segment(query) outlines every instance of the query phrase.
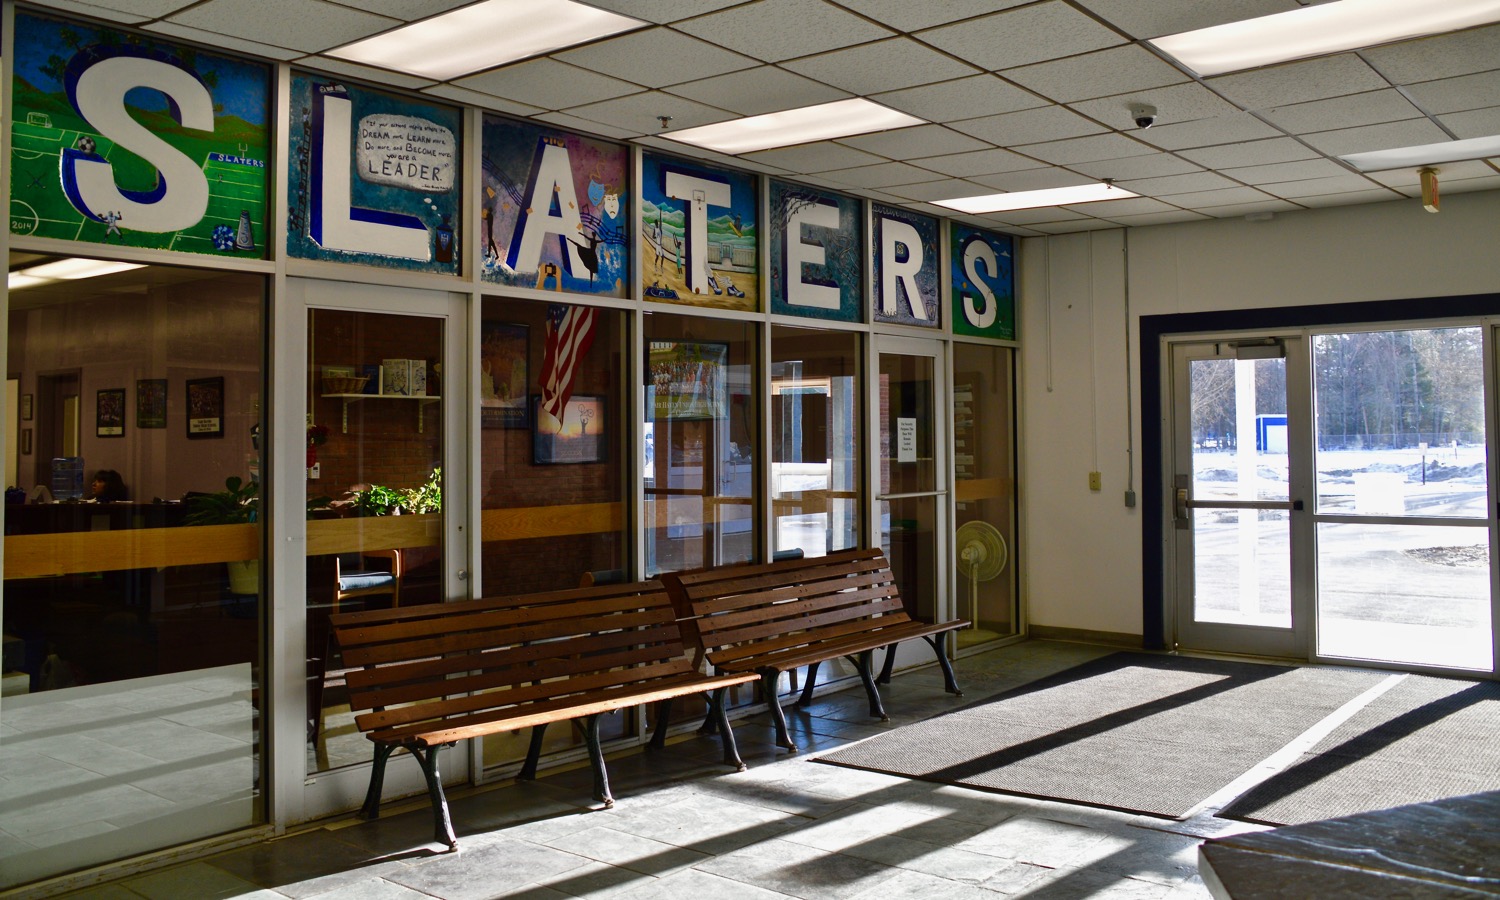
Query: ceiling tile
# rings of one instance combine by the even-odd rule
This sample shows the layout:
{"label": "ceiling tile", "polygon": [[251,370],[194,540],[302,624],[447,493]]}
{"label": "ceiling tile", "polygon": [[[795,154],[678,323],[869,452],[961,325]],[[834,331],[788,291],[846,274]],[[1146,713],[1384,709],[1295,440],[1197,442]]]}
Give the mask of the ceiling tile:
{"label": "ceiling tile", "polygon": [[831,141],[813,143],[746,154],[742,159],[758,161],[793,172],[806,173],[815,173],[873,165],[887,162],[884,158]]}
{"label": "ceiling tile", "polygon": [[967,179],[998,191],[1011,192],[1075,186],[1094,183],[1092,178],[1055,167],[1038,168],[990,175],[976,175]]}
{"label": "ceiling tile", "polygon": [[1247,113],[1236,113],[1208,119],[1203,119],[1177,124],[1159,125],[1136,135],[1142,140],[1168,150],[1177,150],[1284,136],[1280,131]]}
{"label": "ceiling tile", "polygon": [[[888,193],[914,201],[933,201],[976,196],[990,193],[989,189],[976,183],[959,179],[948,179],[937,181],[888,187]],[[945,214],[952,211],[945,209]]]}
{"label": "ceiling tile", "polygon": [[840,142],[864,151],[899,160],[931,155],[946,155],[988,149],[991,145],[985,142],[938,125],[923,125],[840,139]]}
{"label": "ceiling tile", "polygon": [[[1303,208],[1291,201],[1275,199],[1262,202],[1226,205],[1222,206],[1197,208],[1202,212],[1216,218],[1229,218],[1247,216],[1252,214],[1286,212],[1296,211]],[[1174,203],[1179,199],[1174,197]]]}
{"label": "ceiling tile", "polygon": [[531,116],[546,112],[542,108],[520,103],[447,84],[439,84],[423,90],[423,93],[460,103],[520,116]]}
{"label": "ceiling tile", "polygon": [[531,117],[537,120],[565,129],[594,134],[603,137],[621,140],[634,138],[638,133],[630,130],[617,128],[600,123],[587,120],[563,112],[542,112]]}
{"label": "ceiling tile", "polygon": [[1071,163],[1069,168],[1098,179],[1110,178],[1120,181],[1190,173],[1203,170],[1200,166],[1171,154],[1153,152],[1149,155],[1087,162]]}
{"label": "ceiling tile", "polygon": [[1428,114],[1441,114],[1490,107],[1500,103],[1500,70],[1421,83],[1408,87],[1405,92]]}
{"label": "ceiling tile", "polygon": [[1241,166],[1263,165],[1314,158],[1318,156],[1317,152],[1292,138],[1275,138],[1264,140],[1202,148],[1179,150],[1180,155],[1209,168],[1217,169]]}
{"label": "ceiling tile", "polygon": [[835,0],[839,5],[903,31],[912,31],[991,13],[998,10],[1023,5],[1034,0],[942,0],[938,2],[913,2],[909,0]]}
{"label": "ceiling tile", "polygon": [[1126,189],[1146,196],[1159,197],[1182,193],[1192,193],[1236,186],[1234,182],[1215,172],[1201,172],[1178,175],[1125,181],[1120,182],[1120,186]]}
{"label": "ceiling tile", "polygon": [[920,157],[913,160],[923,167],[955,177],[965,177],[983,174],[994,174],[1040,167],[1044,164],[1035,160],[1007,150],[997,148],[966,153],[929,157]]}
{"label": "ceiling tile", "polygon": [[1360,52],[1378,70],[1396,84],[1403,85],[1470,74],[1500,68],[1500,24],[1364,50]]}
{"label": "ceiling tile", "polygon": [[106,1],[100,5],[72,0],[52,0],[48,5],[51,11],[70,13],[94,17],[100,19],[125,24],[136,24],[150,20],[154,16],[179,9],[188,4],[185,0],[166,0],[158,5],[166,8],[161,12],[148,15],[114,8]]}
{"label": "ceiling tile", "polygon": [[453,81],[455,85],[548,109],[557,110],[639,92],[638,86],[546,57],[521,62]]}
{"label": "ceiling tile", "polygon": [[1304,141],[1327,156],[1339,156],[1351,153],[1415,146],[1441,142],[1451,139],[1439,127],[1423,118],[1399,122],[1332,131],[1302,136]]}
{"label": "ceiling tile", "polygon": [[1155,225],[1171,224],[1194,221],[1202,221],[1212,217],[1194,211],[1176,210],[1177,211],[1140,215],[1109,215],[1109,221],[1132,227],[1145,227]]}
{"label": "ceiling tile", "polygon": [[1296,202],[1305,207],[1314,208],[1321,208],[1381,202],[1389,202],[1403,199],[1385,191],[1373,190],[1371,191],[1361,191],[1339,192],[1322,195],[1296,198]]}
{"label": "ceiling tile", "polygon": [[1058,0],[1038,4],[919,32],[920,39],[986,69],[997,70],[1100,49],[1125,43],[1122,37],[1083,13]]}
{"label": "ceiling tile", "polygon": [[570,108],[564,111],[586,120],[604,123],[629,132],[634,135],[658,133],[662,131],[660,116],[671,116],[670,128],[675,130],[722,121],[734,116],[721,110],[658,91],[650,91]]}
{"label": "ceiling tile", "polygon": [[1489,108],[1449,114],[1440,116],[1439,121],[1461,139],[1465,139],[1500,135],[1500,107]]}
{"label": "ceiling tile", "polygon": [[753,2],[679,23],[676,28],[732,50],[769,62],[785,60],[893,36],[894,32],[819,0],[759,0]]}
{"label": "ceiling tile", "polygon": [[1076,0],[1080,5],[1087,8],[1134,37],[1144,38],[1157,37],[1297,9],[1296,0],[1149,0]]}
{"label": "ceiling tile", "polygon": [[1053,164],[1058,165],[1120,159],[1135,156],[1146,156],[1156,154],[1157,150],[1123,135],[1111,133],[1016,147],[1017,151]]}
{"label": "ceiling tile", "polygon": [[765,66],[669,87],[671,93],[744,115],[754,115],[824,103],[849,98],[848,93],[773,66]]}
{"label": "ceiling tile", "polygon": [[1342,97],[1273,108],[1264,111],[1267,120],[1291,133],[1299,134],[1399,121],[1420,117],[1422,113],[1395,89],[1386,89]]}
{"label": "ceiling tile", "polygon": [[140,26],[148,31],[158,34],[204,43],[238,52],[246,53],[274,60],[288,61],[305,55],[301,50],[269,45],[253,41],[221,36],[208,31],[174,24],[170,22],[159,22],[154,24]]}
{"label": "ceiling tile", "polygon": [[1213,190],[1175,194],[1171,195],[1171,202],[1176,205],[1189,208],[1202,209],[1231,205],[1247,205],[1274,201],[1269,195],[1255,188],[1247,187],[1232,187]]}
{"label": "ceiling tile", "polygon": [[1209,90],[1195,83],[1177,85],[1139,91],[1121,95],[1069,104],[1070,108],[1118,130],[1138,131],[1129,107],[1133,103],[1143,103],[1157,107],[1157,129],[1167,124],[1218,118],[1235,114],[1237,109]]}
{"label": "ceiling tile", "polygon": [[385,84],[414,89],[435,85],[432,80],[357,64],[345,60],[319,56],[304,56],[293,63],[298,66],[336,74],[377,84]]}
{"label": "ceiling tile", "polygon": [[1323,177],[1330,177],[1349,174],[1349,170],[1337,163],[1325,158],[1305,160],[1264,165],[1221,169],[1222,173],[1236,180],[1247,184],[1264,185]]}
{"label": "ceiling tile", "polygon": [[1374,186],[1369,179],[1363,176],[1349,173],[1261,186],[1266,192],[1280,197],[1292,199],[1338,193],[1370,191]]}
{"label": "ceiling tile", "polygon": [[790,70],[861,95],[897,90],[977,74],[978,70],[906,37],[897,37],[787,62],[783,66]]}
{"label": "ceiling tile", "polygon": [[[553,58],[584,68],[653,88],[709,77],[758,65],[758,61],[668,28],[651,28],[553,54]],[[670,64],[664,66],[662,60],[670,60]]]}
{"label": "ceiling tile", "polygon": [[319,0],[260,0],[252,4],[239,0],[208,0],[166,19],[169,23],[275,46],[315,52],[339,46],[404,24],[398,20]]}
{"label": "ceiling tile", "polygon": [[1186,82],[1187,76],[1141,46],[1126,45],[1105,50],[1003,71],[1004,77],[1046,97],[1063,103],[1121,94]]}
{"label": "ceiling tile", "polygon": [[942,180],[945,176],[907,164],[896,162],[889,162],[881,164],[856,168],[830,171],[822,173],[825,177],[854,188],[884,188],[896,185],[902,185]]}
{"label": "ceiling tile", "polygon": [[1315,59],[1305,60],[1207,79],[1205,84],[1245,109],[1258,110],[1386,88],[1390,83],[1353,52]]}
{"label": "ceiling tile", "polygon": [[1105,132],[1103,127],[1063,107],[1051,106],[951,123],[950,127],[998,145],[1007,146],[1042,142]]}
{"label": "ceiling tile", "polygon": [[1034,209],[1005,211],[991,215],[997,220],[1010,224],[1034,225],[1044,223],[1079,222],[1092,219],[1092,217],[1073,209],[1066,209],[1058,207],[1045,207]]}
{"label": "ceiling tile", "polygon": [[745,0],[588,0],[589,5],[601,8],[624,15],[655,23],[667,23],[689,18],[740,4]]}
{"label": "ceiling tile", "polygon": [[1121,216],[1151,214],[1177,211],[1177,207],[1163,201],[1147,197],[1138,197],[1093,203],[1063,206],[1062,208],[1081,212],[1088,215],[1113,219],[1117,219]]}
{"label": "ceiling tile", "polygon": [[869,99],[932,122],[943,122],[980,117],[1049,105],[1047,101],[1029,92],[1005,82],[990,73],[874,95]]}
{"label": "ceiling tile", "polygon": [[373,13],[407,21],[413,21],[431,17],[474,2],[474,0],[329,0],[332,2]]}

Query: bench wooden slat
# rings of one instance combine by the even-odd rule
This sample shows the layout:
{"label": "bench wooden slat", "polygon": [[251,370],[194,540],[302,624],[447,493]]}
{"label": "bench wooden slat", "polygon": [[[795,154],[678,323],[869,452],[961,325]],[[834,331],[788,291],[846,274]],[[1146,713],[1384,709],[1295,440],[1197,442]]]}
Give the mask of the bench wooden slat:
{"label": "bench wooden slat", "polygon": [[347,648],[344,655],[345,662],[352,666],[376,665],[416,656],[436,656],[450,653],[477,652],[487,648],[512,644],[547,642],[600,630],[614,631],[670,622],[670,615],[664,621],[661,610],[649,610],[633,614],[621,613],[606,618],[520,625],[512,628],[468,629],[463,621],[455,622],[455,633],[405,640],[389,637],[379,644],[367,643]]}
{"label": "bench wooden slat", "polygon": [[753,591],[737,591],[729,594],[708,596],[693,602],[699,616],[710,616],[732,612],[745,608],[756,608],[769,603],[779,603],[802,598],[818,597],[844,592],[884,589],[891,595],[895,595],[896,591],[888,576],[868,575],[825,581],[800,582],[773,588],[766,588]]}
{"label": "bench wooden slat", "polygon": [[844,635],[842,639],[828,638],[815,644],[789,648],[783,651],[759,654],[733,662],[721,663],[711,658],[716,667],[729,671],[752,671],[764,665],[773,665],[783,671],[808,665],[838,656],[846,656],[877,649],[905,640],[940,634],[952,629],[945,623],[933,624],[909,620],[899,625],[873,632],[867,631]]}
{"label": "bench wooden slat", "polygon": [[[741,641],[734,644],[720,644],[717,649],[708,653],[709,660],[717,665],[761,654],[770,654],[798,647],[818,646],[827,642],[841,639],[851,634],[867,634],[879,631],[888,631],[912,623],[905,615],[897,616],[886,616],[876,620],[864,619],[851,620],[830,624],[820,628],[788,632],[784,629],[777,631],[775,636],[753,641]],[[841,653],[831,653],[828,658],[845,655]]]}

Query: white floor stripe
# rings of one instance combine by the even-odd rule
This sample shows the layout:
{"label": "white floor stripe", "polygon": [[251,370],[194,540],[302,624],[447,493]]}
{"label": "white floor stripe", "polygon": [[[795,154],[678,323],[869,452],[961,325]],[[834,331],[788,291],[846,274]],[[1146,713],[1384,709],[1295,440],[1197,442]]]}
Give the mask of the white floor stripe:
{"label": "white floor stripe", "polygon": [[1252,788],[1289,767],[1305,752],[1362,709],[1405,679],[1408,674],[1393,674],[1332,712],[1267,758],[1213,794],[1201,801],[1179,819],[1182,820],[1221,809]]}

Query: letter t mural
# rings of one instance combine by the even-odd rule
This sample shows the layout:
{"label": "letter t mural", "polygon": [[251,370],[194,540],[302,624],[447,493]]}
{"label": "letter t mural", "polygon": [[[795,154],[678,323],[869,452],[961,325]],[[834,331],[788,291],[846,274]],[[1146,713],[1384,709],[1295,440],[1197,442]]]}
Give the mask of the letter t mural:
{"label": "letter t mural", "polygon": [[668,198],[684,201],[685,267],[685,284],[694,293],[711,293],[708,260],[708,208],[712,206],[726,208],[733,202],[730,182],[663,168],[663,192]]}

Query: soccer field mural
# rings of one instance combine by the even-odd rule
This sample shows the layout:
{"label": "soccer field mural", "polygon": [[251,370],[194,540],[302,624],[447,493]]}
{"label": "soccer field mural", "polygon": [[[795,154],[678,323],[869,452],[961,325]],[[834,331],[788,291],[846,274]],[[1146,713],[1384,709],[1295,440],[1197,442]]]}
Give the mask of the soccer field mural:
{"label": "soccer field mural", "polygon": [[269,137],[269,68],[117,30],[17,12],[13,84],[10,229],[13,234],[248,258],[265,257]]}

